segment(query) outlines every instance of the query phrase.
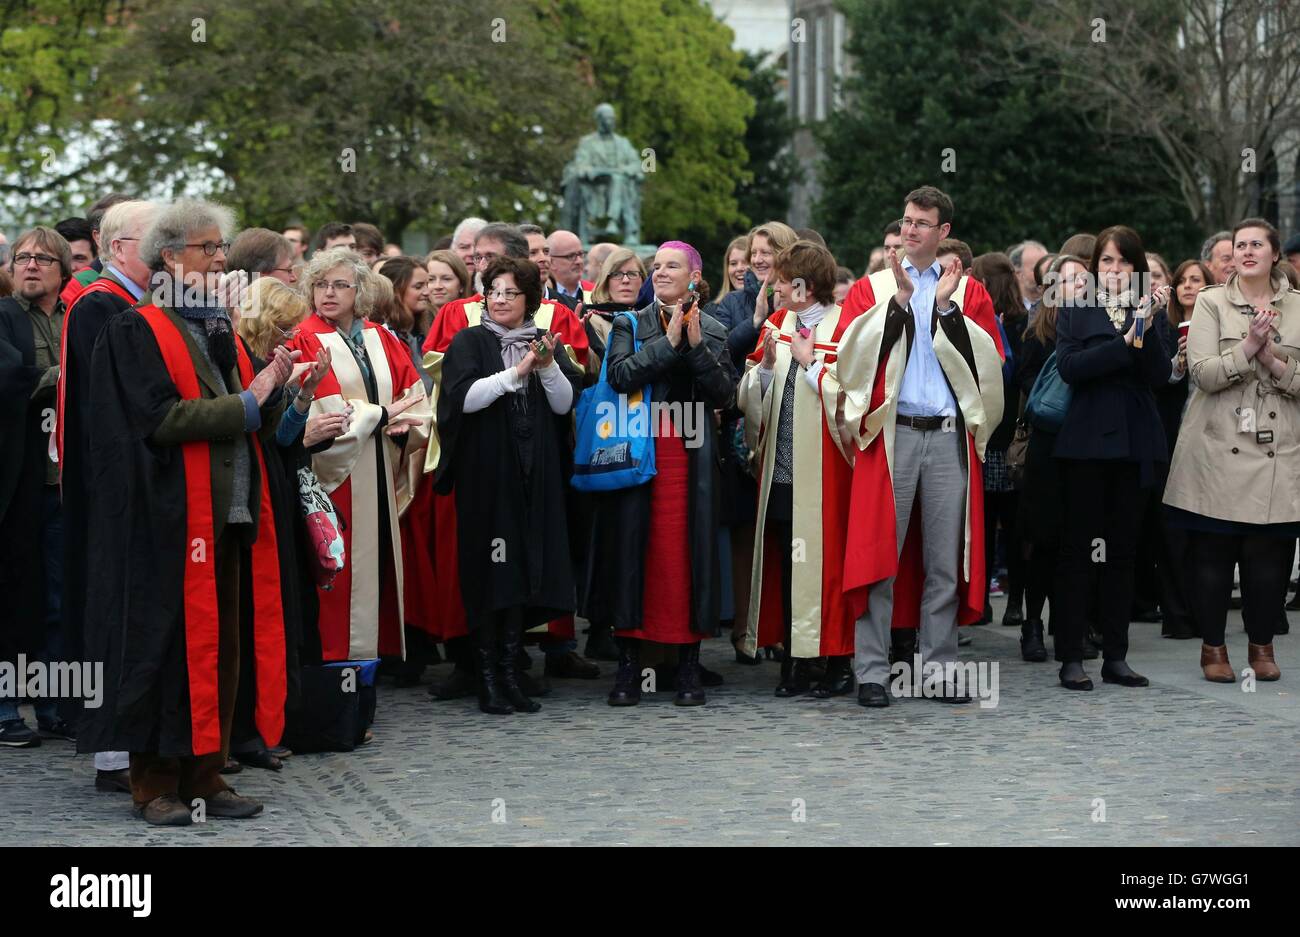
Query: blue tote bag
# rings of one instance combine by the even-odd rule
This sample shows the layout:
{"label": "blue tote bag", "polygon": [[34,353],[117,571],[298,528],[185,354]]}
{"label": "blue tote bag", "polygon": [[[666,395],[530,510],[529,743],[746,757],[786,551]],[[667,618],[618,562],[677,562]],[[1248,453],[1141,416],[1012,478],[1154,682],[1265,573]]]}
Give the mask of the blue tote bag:
{"label": "blue tote bag", "polygon": [[[619,394],[609,384],[607,378],[608,348],[598,382],[581,393],[576,409],[576,435],[572,484],[577,490],[597,492],[617,490],[639,486],[654,477],[656,471],[654,441],[652,434],[649,385],[634,395]],[[631,321],[635,337],[636,321],[634,313],[622,312]],[[641,344],[638,338],[634,347],[639,351]]]}
{"label": "blue tote bag", "polygon": [[1072,388],[1060,376],[1057,366],[1057,356],[1054,350],[1046,361],[1031,390],[1025,410],[1026,417],[1031,424],[1045,431],[1055,433],[1061,429],[1072,398]]}

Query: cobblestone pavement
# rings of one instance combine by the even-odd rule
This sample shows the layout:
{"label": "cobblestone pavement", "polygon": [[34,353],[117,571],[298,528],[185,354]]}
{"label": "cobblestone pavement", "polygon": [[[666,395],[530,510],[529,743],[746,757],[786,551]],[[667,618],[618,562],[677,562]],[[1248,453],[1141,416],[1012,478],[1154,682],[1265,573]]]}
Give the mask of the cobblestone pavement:
{"label": "cobblestone pavement", "polygon": [[[279,774],[248,769],[232,779],[240,791],[266,801],[266,813],[251,821],[214,821],[184,829],[157,830],[131,817],[129,797],[94,792],[92,759],[73,755],[71,744],[47,741],[38,749],[0,751],[0,844],[293,844],[526,845],[543,844],[1164,845],[1300,845],[1300,640],[1286,635],[1275,642],[1284,680],[1249,692],[1200,679],[1197,641],[1161,640],[1158,625],[1133,624],[1130,662],[1153,681],[1149,690],[1102,685],[1097,661],[1087,665],[1098,686],[1091,694],[1058,689],[1055,664],[1025,664],[1018,659],[1018,629],[978,627],[962,659],[999,663],[998,706],[947,706],[923,699],[897,700],[888,710],[864,710],[850,697],[829,701],[774,699],[778,666],[738,667],[725,640],[707,643],[703,660],[727,678],[704,707],[679,709],[664,692],[631,709],[610,709],[603,700],[611,681],[558,681],[536,716],[484,717],[470,700],[436,703],[422,689],[381,686],[374,742],[352,754],[294,756]],[[1247,643],[1235,612],[1228,649],[1240,673]]]}

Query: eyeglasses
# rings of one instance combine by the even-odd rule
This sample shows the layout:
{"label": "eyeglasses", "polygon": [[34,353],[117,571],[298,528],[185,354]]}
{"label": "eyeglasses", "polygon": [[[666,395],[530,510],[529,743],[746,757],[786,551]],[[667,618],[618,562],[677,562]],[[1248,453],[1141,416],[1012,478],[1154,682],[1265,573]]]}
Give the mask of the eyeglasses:
{"label": "eyeglasses", "polygon": [[913,227],[918,231],[923,234],[939,226],[925,221],[921,221],[904,218],[897,221],[901,228]]}
{"label": "eyeglasses", "polygon": [[338,281],[323,281],[313,284],[313,290],[319,292],[327,292],[332,289],[336,292],[344,292],[355,288],[355,284],[345,281],[340,280]]}
{"label": "eyeglasses", "polygon": [[205,255],[210,256],[214,256],[220,249],[223,253],[229,251],[231,244],[229,241],[214,242],[212,241],[207,241],[200,243],[188,243],[183,246],[188,248],[193,247],[201,247]]}
{"label": "eyeglasses", "polygon": [[636,279],[643,279],[643,274],[639,271],[620,271],[611,273],[609,279],[615,281],[629,282]]}
{"label": "eyeglasses", "polygon": [[285,266],[272,268],[272,272],[279,272],[292,273],[295,268],[291,265],[289,266]]}
{"label": "eyeglasses", "polygon": [[23,267],[34,260],[39,267],[48,268],[59,259],[49,255],[24,252],[15,255],[13,259],[15,267]]}
{"label": "eyeglasses", "polygon": [[487,296],[491,300],[498,300],[513,301],[524,294],[522,290],[501,288],[493,291]]}
{"label": "eyeglasses", "polygon": [[294,339],[300,330],[297,326],[287,329],[281,329],[280,327],[272,325],[275,329],[286,341]]}
{"label": "eyeglasses", "polygon": [[490,262],[498,257],[499,255],[495,253],[490,253],[480,254],[476,253],[471,256],[471,260],[476,264]]}
{"label": "eyeglasses", "polygon": [[577,259],[581,259],[585,257],[585,252],[581,251],[567,254],[552,254],[550,255],[552,259],[558,259],[564,261],[571,261]]}

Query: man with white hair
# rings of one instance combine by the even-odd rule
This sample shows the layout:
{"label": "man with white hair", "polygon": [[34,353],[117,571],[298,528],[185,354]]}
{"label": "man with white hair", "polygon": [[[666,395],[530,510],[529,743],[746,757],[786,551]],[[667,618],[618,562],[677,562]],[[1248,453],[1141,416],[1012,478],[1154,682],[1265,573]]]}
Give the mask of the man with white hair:
{"label": "man with white hair", "polygon": [[475,264],[473,260],[475,240],[480,230],[489,223],[484,219],[470,216],[461,220],[456,227],[452,236],[452,249],[460,258],[470,270],[474,270]]}
{"label": "man with white hair", "polygon": [[1201,261],[1207,265],[1215,279],[1214,283],[1206,285],[1223,285],[1235,270],[1233,251],[1233,236],[1230,230],[1222,230],[1214,234],[1204,242],[1200,255]]}
{"label": "man with white hair", "polygon": [[[63,502],[64,546],[64,587],[63,612],[69,659],[79,659],[82,646],[90,545],[87,530],[87,505],[92,493],[89,438],[93,407],[90,389],[90,366],[93,347],[104,325],[143,297],[149,284],[150,271],[140,258],[139,242],[157,210],[156,203],[131,200],[113,205],[101,218],[99,230],[102,270],[75,298],[66,316],[60,360],[56,433]],[[96,789],[129,793],[128,752],[95,752]]]}
{"label": "man with white hair", "polygon": [[91,363],[91,393],[96,411],[89,438],[95,462],[95,496],[89,503],[88,543],[93,544],[85,616],[86,659],[104,664],[103,706],[85,712],[78,736],[79,751],[127,750],[130,754],[130,783],[136,811],[151,825],[188,826],[195,817],[247,818],[260,814],[263,804],[230,790],[220,773],[227,761],[241,652],[241,615],[252,612],[252,640],[242,651],[255,660],[256,727],[269,746],[278,744],[283,729],[286,688],[285,643],[276,542],[261,436],[275,432],[283,407],[281,391],[298,354],[279,348],[257,376],[222,303],[222,275],[235,217],[227,207],[201,201],[181,200],[158,211],[139,243],[140,259],[151,270],[153,291],[133,308],[110,318],[96,344]]}
{"label": "man with white hair", "polygon": [[1016,273],[1023,303],[1027,311],[1034,311],[1042,297],[1042,289],[1035,281],[1034,272],[1036,265],[1048,252],[1044,245],[1034,240],[1026,240],[1018,245],[1009,252],[1009,258]]}

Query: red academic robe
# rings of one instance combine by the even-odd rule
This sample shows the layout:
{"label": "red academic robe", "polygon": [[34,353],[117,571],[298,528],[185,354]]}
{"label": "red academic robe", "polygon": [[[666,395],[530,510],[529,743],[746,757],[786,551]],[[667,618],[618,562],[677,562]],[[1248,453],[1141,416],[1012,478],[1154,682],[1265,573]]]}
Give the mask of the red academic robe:
{"label": "red academic robe", "polygon": [[[411,390],[423,397],[423,384],[406,347],[388,330],[367,321],[363,323],[363,337],[378,397],[370,403],[364,378],[343,336],[318,314],[305,318],[289,347],[302,351],[302,361],[311,361],[322,348],[330,349],[332,365],[319,385],[309,412],[312,416],[354,407],[350,429],[327,448],[312,455],[312,466],[342,521],[347,564],[336,576],[330,590],[319,590],[319,626],[323,661],[338,661],[405,655],[404,568],[400,518],[408,510],[417,483],[421,479],[431,417],[427,399],[405,411],[403,416],[420,416],[426,423],[409,431],[403,448],[378,428],[384,406]],[[389,553],[380,550],[386,534],[378,528],[380,498],[387,502]]]}
{"label": "red academic robe", "polygon": [[[913,511],[901,555],[897,551],[895,528],[895,506],[889,462],[883,431],[856,455],[850,501],[851,516],[844,560],[844,589],[856,619],[866,611],[869,588],[875,583],[895,575],[892,628],[917,628],[919,621],[924,572],[919,510]],[[983,532],[983,485],[979,453],[968,425],[968,522],[973,535],[967,535],[958,586],[958,625],[976,622],[983,616],[986,567]],[[980,282],[964,276],[954,297],[963,315],[975,322],[991,337],[1000,359],[1005,357],[990,295]],[[852,320],[866,313],[883,316],[894,282],[888,270],[875,274],[877,285],[886,284],[878,297],[870,275],[856,282],[842,304]],[[885,404],[889,355],[879,357],[868,410],[873,412]],[[905,350],[905,341],[895,347]]]}
{"label": "red academic robe", "polygon": [[[433,604],[434,635],[443,641],[468,635],[468,628],[460,591],[454,494],[440,495],[430,491],[425,497],[431,500],[434,528],[437,532],[436,544],[447,544],[447,549],[434,549]],[[484,310],[482,294],[475,294],[465,299],[448,302],[437,313],[423,346],[425,370],[434,378],[433,408],[436,415],[437,394],[441,383],[441,361],[455,334],[466,327],[480,323]],[[536,326],[555,332],[565,344],[576,363],[585,368],[589,345],[584,327],[572,310],[558,302],[544,300],[535,317]],[[431,474],[436,468],[439,453],[435,426],[430,441],[425,468],[427,474],[421,488],[422,492],[430,487]],[[547,632],[556,637],[571,638],[575,635],[573,615],[550,621]],[[420,510],[428,514],[429,508],[426,502]]]}
{"label": "red academic robe", "polygon": [[[795,477],[794,536],[801,553],[792,568],[792,654],[799,659],[853,654],[855,616],[843,590],[843,565],[848,531],[855,445],[843,422],[843,402],[835,387],[825,383],[826,366],[836,363],[839,340],[852,318],[839,306],[829,309],[813,331],[814,347],[825,364],[818,375],[819,396],[812,393],[801,373],[795,379],[794,441]],[[789,367],[797,367],[789,356],[795,317],[783,308],[770,315],[760,335],[738,393],[738,405],[745,414],[747,445],[759,460],[760,479],[759,532],[763,532],[780,410]],[[780,552],[792,547],[756,535],[746,653],[784,641]],[[763,396],[757,366],[762,360],[767,333],[776,333],[777,360],[768,394]]]}

